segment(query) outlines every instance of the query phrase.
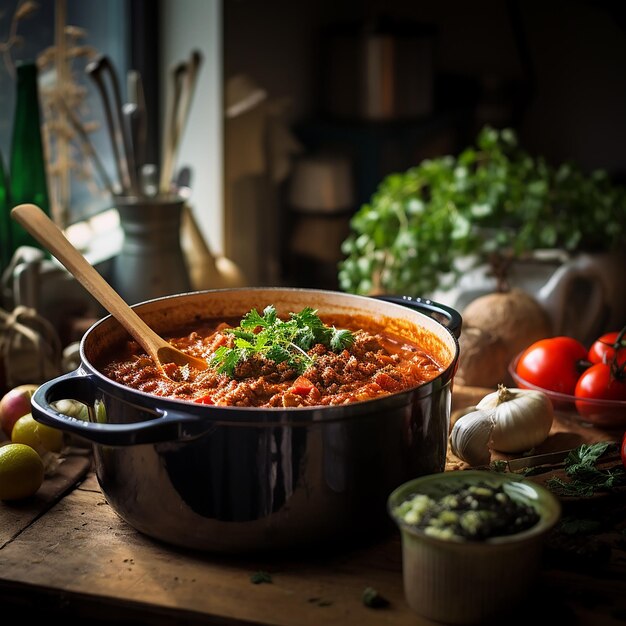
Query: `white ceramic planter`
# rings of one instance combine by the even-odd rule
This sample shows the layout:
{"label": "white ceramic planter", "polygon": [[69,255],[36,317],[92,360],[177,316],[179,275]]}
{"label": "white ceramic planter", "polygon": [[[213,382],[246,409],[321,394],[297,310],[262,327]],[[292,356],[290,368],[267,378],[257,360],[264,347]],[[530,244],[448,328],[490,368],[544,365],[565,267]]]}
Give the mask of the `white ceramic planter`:
{"label": "white ceramic planter", "polygon": [[[604,331],[621,329],[626,323],[626,291],[621,287],[626,269],[626,252],[604,253],[582,253],[571,256],[560,250],[536,251],[532,259],[516,261],[512,264],[508,278],[511,287],[519,288],[535,296],[550,315],[554,335],[568,335],[588,344]],[[463,273],[456,287],[446,292],[436,293],[435,299],[462,312],[469,302],[482,295],[492,292],[496,289],[496,280],[485,265]]]}

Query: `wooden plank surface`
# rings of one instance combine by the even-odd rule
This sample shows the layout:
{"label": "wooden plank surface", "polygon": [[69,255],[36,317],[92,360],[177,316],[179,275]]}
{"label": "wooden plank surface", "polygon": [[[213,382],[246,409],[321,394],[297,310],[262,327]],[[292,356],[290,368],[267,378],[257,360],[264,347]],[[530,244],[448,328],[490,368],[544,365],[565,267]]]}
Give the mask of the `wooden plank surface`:
{"label": "wooden plank surface", "polygon": [[72,448],[63,454],[53,472],[47,475],[42,485],[35,495],[28,499],[12,502],[0,502],[0,548],[17,536],[24,529],[53,505],[84,478],[90,468],[91,462],[88,449]]}
{"label": "wooden plank surface", "polygon": [[[275,626],[365,625],[410,625],[431,624],[413,613],[405,603],[402,586],[401,549],[398,534],[366,547],[305,555],[299,552],[279,558],[232,558],[172,548],[144,537],[120,519],[106,503],[92,476],[0,551],[0,592],[24,593],[24,602],[48,595],[48,609],[55,609],[53,598],[67,611],[86,619],[107,615],[134,615],[144,623],[162,624],[180,620],[184,623],[263,624]],[[564,614],[571,617],[577,625],[601,626],[617,624],[626,607],[626,553],[620,551],[603,570],[565,570],[548,561],[533,593],[523,607],[506,619],[507,624],[526,624],[540,615],[560,623]],[[362,591],[370,585],[390,601],[390,607],[374,610],[362,604]],[[251,575],[262,570],[271,574],[271,583],[252,584]],[[22,582],[27,592],[15,588]]]}
{"label": "wooden plank surface", "polygon": [[[13,508],[0,507],[0,598],[5,616],[9,607],[43,618],[59,614],[69,623],[104,623],[114,619],[121,624],[231,624],[284,626],[357,625],[395,626],[432,624],[413,613],[404,600],[400,538],[397,531],[371,545],[311,553],[297,551],[281,556],[231,557],[178,549],[143,536],[118,517],[104,499],[94,474],[85,470],[86,456],[71,459],[34,502]],[[525,604],[504,620],[509,626],[530,624],[541,616],[544,624],[573,623],[583,626],[613,626],[624,622],[626,607],[626,513],[609,502],[605,504],[614,515],[614,524],[591,539],[608,544],[612,553],[603,562],[564,563],[558,550],[549,551],[535,590]],[[580,442],[607,439],[608,433],[557,419],[544,449],[572,447]],[[373,587],[391,604],[378,610],[365,606],[361,597],[366,587]],[[457,406],[474,403],[484,395],[483,390],[469,390]],[[253,584],[250,576],[260,571],[271,574],[271,583]],[[460,468],[462,463],[451,456],[448,469]]]}
{"label": "wooden plank surface", "polygon": [[[394,606],[393,611],[385,612],[385,623],[400,624],[415,619],[401,596],[400,547],[397,538],[391,544],[331,557],[315,555],[280,560],[231,558],[182,550],[163,545],[139,534],[117,516],[99,492],[86,490],[82,487],[65,498],[0,552],[0,578],[9,572],[12,580],[45,587],[52,585],[65,593],[91,593],[104,599],[110,597],[120,601],[141,603],[240,620],[249,623],[318,625],[322,617],[325,623],[343,623],[381,624],[380,613],[363,605],[361,595],[365,587],[375,584]],[[272,583],[253,584],[250,577],[261,569],[271,574]]]}

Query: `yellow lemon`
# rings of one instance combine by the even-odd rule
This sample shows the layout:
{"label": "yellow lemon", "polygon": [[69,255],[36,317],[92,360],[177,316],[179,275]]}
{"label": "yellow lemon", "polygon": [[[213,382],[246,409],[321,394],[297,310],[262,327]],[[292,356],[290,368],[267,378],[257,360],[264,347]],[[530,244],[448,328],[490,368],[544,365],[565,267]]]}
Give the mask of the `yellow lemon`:
{"label": "yellow lemon", "polygon": [[62,431],[37,422],[30,413],[19,418],[13,427],[10,440],[14,443],[20,443],[28,445],[35,449],[42,457],[48,452],[60,452],[63,446],[64,440]]}
{"label": "yellow lemon", "polygon": [[38,453],[31,447],[25,444],[17,443],[9,443],[0,447],[0,500],[17,500],[29,497],[36,493],[44,481],[44,464]]}

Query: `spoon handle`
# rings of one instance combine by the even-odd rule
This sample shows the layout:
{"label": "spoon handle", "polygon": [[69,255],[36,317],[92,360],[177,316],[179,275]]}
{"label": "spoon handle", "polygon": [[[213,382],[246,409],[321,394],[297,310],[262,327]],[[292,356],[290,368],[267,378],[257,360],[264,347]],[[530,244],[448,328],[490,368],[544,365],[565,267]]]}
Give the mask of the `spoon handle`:
{"label": "spoon handle", "polygon": [[122,298],[73,245],[69,241],[55,223],[35,204],[21,204],[12,209],[11,216],[54,255],[83,286],[138,342],[154,360],[158,363],[154,332]]}

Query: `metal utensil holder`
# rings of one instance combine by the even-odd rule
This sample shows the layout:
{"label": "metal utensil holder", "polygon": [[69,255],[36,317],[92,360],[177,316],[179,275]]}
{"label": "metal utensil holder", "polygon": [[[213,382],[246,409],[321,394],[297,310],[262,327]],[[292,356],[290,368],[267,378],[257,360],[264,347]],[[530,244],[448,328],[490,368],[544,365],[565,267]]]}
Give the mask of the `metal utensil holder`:
{"label": "metal utensil holder", "polygon": [[181,221],[185,200],[176,196],[158,196],[153,198],[139,197],[116,197],[116,204],[123,233],[123,241],[120,253],[114,260],[113,271],[113,286],[129,304],[133,304],[158,297],[191,291],[191,283],[188,269],[181,245]]}

